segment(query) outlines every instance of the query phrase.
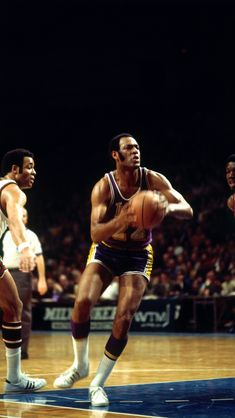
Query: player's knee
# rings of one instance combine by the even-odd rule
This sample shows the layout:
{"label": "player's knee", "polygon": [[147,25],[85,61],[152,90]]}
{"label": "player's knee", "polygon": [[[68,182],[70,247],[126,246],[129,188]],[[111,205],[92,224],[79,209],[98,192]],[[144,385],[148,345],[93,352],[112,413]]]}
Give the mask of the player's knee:
{"label": "player's knee", "polygon": [[19,319],[17,320],[21,320],[23,305],[22,301],[19,299],[17,299],[14,304],[13,307],[13,311],[14,315]]}
{"label": "player's knee", "polygon": [[7,304],[5,305],[4,314],[4,320],[8,322],[17,321],[21,321],[21,319],[23,304],[19,298],[14,299],[16,300],[11,301],[7,301]]}

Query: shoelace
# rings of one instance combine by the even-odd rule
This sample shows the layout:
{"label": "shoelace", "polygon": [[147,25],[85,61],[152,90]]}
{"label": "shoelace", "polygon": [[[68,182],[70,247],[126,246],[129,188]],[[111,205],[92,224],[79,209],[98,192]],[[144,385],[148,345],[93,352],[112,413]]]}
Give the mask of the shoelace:
{"label": "shoelace", "polygon": [[30,381],[36,382],[40,380],[39,378],[31,378],[30,375],[24,372],[21,372],[21,378],[22,378],[26,380],[32,382]]}
{"label": "shoelace", "polygon": [[29,378],[29,374],[25,373],[26,372],[21,372],[21,377],[26,378],[24,379],[28,379]]}
{"label": "shoelace", "polygon": [[96,395],[97,393],[101,392],[102,394],[105,398],[106,400],[107,398],[107,397],[104,391],[101,387],[98,387],[93,390],[91,390],[90,394],[92,397]]}

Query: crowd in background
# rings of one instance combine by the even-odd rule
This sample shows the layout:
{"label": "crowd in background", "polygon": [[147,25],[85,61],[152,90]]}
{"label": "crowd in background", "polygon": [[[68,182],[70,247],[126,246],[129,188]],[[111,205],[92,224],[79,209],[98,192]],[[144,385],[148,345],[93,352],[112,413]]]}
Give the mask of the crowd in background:
{"label": "crowd in background", "polygon": [[[232,212],[226,207],[226,200],[229,194],[225,183],[223,170],[214,169],[207,171],[206,165],[198,171],[192,167],[181,167],[177,174],[167,175],[174,187],[184,195],[194,209],[194,216],[192,221],[183,221],[172,218],[165,218],[161,226],[153,231],[153,247],[155,256],[151,282],[149,284],[144,297],[149,298],[192,296],[204,296],[235,295],[235,223]],[[90,244],[89,224],[90,220],[90,206],[89,195],[83,199],[79,194],[73,193],[67,200],[66,207],[56,205],[51,202],[47,209],[47,221],[39,234],[44,253],[46,264],[48,291],[43,297],[55,300],[67,300],[74,299],[80,276],[85,266]],[[38,294],[34,290],[34,297],[39,298]]]}

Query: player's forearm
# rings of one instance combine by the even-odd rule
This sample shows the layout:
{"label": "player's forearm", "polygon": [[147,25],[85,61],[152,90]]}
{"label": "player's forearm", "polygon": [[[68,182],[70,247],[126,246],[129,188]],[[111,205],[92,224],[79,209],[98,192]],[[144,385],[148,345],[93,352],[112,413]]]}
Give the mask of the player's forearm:
{"label": "player's forearm", "polygon": [[41,254],[36,257],[36,264],[38,272],[39,281],[41,280],[45,280],[45,263],[44,258],[42,254]]}
{"label": "player's forearm", "polygon": [[14,198],[8,198],[6,206],[6,210],[8,219],[8,226],[12,236],[12,238],[17,247],[21,244],[27,242],[27,240],[26,229],[22,219],[22,215],[23,207],[19,197],[17,202]]}
{"label": "player's forearm", "polygon": [[121,231],[126,228],[126,225],[122,225],[119,219],[115,218],[110,221],[106,223],[99,223],[92,227],[91,228],[91,238],[93,242],[98,243],[106,240],[116,233]]}
{"label": "player's forearm", "polygon": [[193,216],[193,210],[190,205],[186,204],[181,202],[182,203],[170,203],[167,208],[167,215],[175,217],[179,219],[191,219]]}
{"label": "player's forearm", "polygon": [[13,218],[8,218],[9,220],[8,226],[12,236],[12,238],[17,247],[21,244],[27,242],[26,230],[24,225],[22,221],[19,219],[12,217]]}

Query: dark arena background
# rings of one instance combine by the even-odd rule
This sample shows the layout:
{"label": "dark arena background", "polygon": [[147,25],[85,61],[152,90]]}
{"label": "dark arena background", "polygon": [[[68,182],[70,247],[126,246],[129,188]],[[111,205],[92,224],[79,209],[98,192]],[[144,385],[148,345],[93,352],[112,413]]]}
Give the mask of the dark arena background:
{"label": "dark arena background", "polygon": [[[234,365],[235,299],[235,220],[226,203],[230,194],[225,177],[225,163],[227,156],[234,153],[235,115],[235,7],[233,1],[105,0],[59,0],[44,2],[12,1],[1,4],[1,110],[0,119],[1,157],[12,148],[27,148],[34,152],[37,174],[34,188],[27,192],[27,207],[29,214],[29,228],[36,232],[42,243],[49,289],[44,298],[33,287],[33,326],[28,359],[22,361],[22,367],[29,375],[46,377],[48,384],[44,391],[32,394],[5,395],[0,391],[0,418],[87,417],[103,418],[152,417],[173,418],[212,417],[226,418],[235,416],[235,369]],[[90,352],[90,376],[79,382],[72,389],[60,390],[53,388],[54,378],[70,366],[73,356],[71,341],[70,318],[80,275],[84,269],[90,245],[90,195],[93,184],[114,167],[107,154],[110,138],[122,132],[129,132],[140,143],[141,165],[163,173],[176,189],[184,195],[193,208],[195,216],[189,222],[166,218],[153,234],[155,257],[151,282],[133,321],[128,344],[107,383],[110,407],[92,408],[88,400],[88,386],[95,373],[111,329],[116,307],[116,296],[105,295],[93,310],[91,321]],[[0,374],[3,387],[6,371],[4,345],[1,341],[0,360]]]}

